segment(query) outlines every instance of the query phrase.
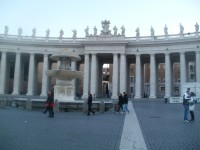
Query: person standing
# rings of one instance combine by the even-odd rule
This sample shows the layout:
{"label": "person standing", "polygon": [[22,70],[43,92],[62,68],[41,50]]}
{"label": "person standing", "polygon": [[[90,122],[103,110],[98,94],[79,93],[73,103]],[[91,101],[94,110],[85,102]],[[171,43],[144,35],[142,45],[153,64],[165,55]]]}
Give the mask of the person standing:
{"label": "person standing", "polygon": [[191,117],[190,121],[194,121],[195,117],[194,119],[194,113],[195,105],[197,102],[195,95],[194,91],[193,93],[192,91],[190,95],[191,96],[189,102],[189,109]]}
{"label": "person standing", "polygon": [[118,106],[116,112],[117,114],[120,110],[120,107],[123,112],[123,98],[121,93],[119,93],[118,102]]}
{"label": "person standing", "polygon": [[183,98],[184,113],[184,120],[185,122],[189,122],[188,117],[189,107],[190,93],[190,88],[187,88],[187,91],[184,93]]}
{"label": "person standing", "polygon": [[96,113],[91,109],[92,105],[92,99],[93,101],[92,94],[89,94],[88,100],[87,105],[88,103],[88,112],[87,116],[90,116],[90,112],[92,112],[94,114]]}
{"label": "person standing", "polygon": [[128,105],[128,96],[124,91],[123,93],[123,111],[124,113],[128,112],[129,114]]}

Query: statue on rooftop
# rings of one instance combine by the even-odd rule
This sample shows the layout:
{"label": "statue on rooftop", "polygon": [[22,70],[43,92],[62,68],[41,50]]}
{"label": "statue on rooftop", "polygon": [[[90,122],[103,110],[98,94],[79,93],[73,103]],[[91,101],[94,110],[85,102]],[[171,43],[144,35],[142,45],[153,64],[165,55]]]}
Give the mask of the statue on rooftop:
{"label": "statue on rooftop", "polygon": [[136,33],[136,37],[139,37],[140,36],[140,32],[139,27],[135,30]]}
{"label": "statue on rooftop", "polygon": [[8,26],[5,26],[5,30],[4,34],[7,35],[8,35],[8,30],[9,30]]}
{"label": "statue on rooftop", "polygon": [[33,28],[32,31],[32,37],[35,37],[36,33],[36,28]]}
{"label": "statue on rooftop", "polygon": [[75,29],[71,31],[73,32],[73,38],[76,38],[77,34],[77,30]]}
{"label": "statue on rooftop", "polygon": [[117,32],[118,30],[116,26],[115,25],[113,29],[114,31],[114,35],[117,35]]}
{"label": "statue on rooftop", "polygon": [[151,26],[150,32],[151,30],[151,36],[153,37],[155,32],[154,31],[153,27]]}
{"label": "statue on rooftop", "polygon": [[46,31],[46,38],[48,38],[50,33],[50,30],[48,28]]}
{"label": "statue on rooftop", "polygon": [[61,28],[60,33],[60,38],[62,38],[64,34],[64,32]]}
{"label": "statue on rooftop", "polygon": [[96,26],[92,29],[94,29],[94,35],[97,35],[97,30]]}
{"label": "statue on rooftop", "polygon": [[196,21],[195,27],[195,31],[198,32],[199,32],[199,26],[197,22]]}
{"label": "statue on rooftop", "polygon": [[122,25],[121,30],[121,35],[125,35],[125,29],[124,25]]}
{"label": "statue on rooftop", "polygon": [[21,36],[23,31],[24,30],[20,27],[19,29],[18,27],[18,35]]}
{"label": "statue on rooftop", "polygon": [[183,34],[184,30],[184,28],[180,22],[180,34]]}
{"label": "statue on rooftop", "polygon": [[168,36],[168,26],[167,28],[166,23],[164,29],[165,36]]}
{"label": "statue on rooftop", "polygon": [[104,20],[106,21],[103,21],[101,22],[103,30],[101,30],[101,35],[111,35],[111,31],[109,29],[110,21]]}
{"label": "statue on rooftop", "polygon": [[85,32],[86,36],[89,36],[89,26],[87,26],[87,29],[86,27]]}

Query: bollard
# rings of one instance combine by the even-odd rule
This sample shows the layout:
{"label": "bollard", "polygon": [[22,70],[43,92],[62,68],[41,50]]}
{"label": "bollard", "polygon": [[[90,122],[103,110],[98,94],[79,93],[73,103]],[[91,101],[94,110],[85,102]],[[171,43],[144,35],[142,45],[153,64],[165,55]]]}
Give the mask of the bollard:
{"label": "bollard", "polygon": [[88,110],[87,99],[84,99],[83,106],[83,113],[87,113]]}
{"label": "bollard", "polygon": [[29,97],[26,101],[26,110],[31,110],[32,108],[32,102],[30,98]]}
{"label": "bollard", "polygon": [[104,113],[105,109],[105,104],[103,100],[102,100],[100,104],[100,110],[99,108],[100,112],[100,113]]}
{"label": "bollard", "polygon": [[56,98],[55,103],[54,110],[55,112],[59,112],[59,102]]}

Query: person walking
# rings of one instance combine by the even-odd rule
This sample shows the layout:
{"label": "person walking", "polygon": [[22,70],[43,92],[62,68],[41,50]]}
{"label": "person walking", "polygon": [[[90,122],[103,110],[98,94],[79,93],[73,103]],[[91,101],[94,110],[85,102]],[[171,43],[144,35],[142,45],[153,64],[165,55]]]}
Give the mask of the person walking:
{"label": "person walking", "polygon": [[48,110],[48,113],[50,109],[49,104],[51,97],[51,93],[52,92],[48,91],[47,98],[45,102],[46,108],[43,112],[44,113],[46,113]]}
{"label": "person walking", "polygon": [[129,114],[128,105],[128,96],[124,91],[123,93],[123,111],[124,113],[128,112]]}
{"label": "person walking", "polygon": [[191,117],[190,121],[194,121],[195,117],[194,119],[194,113],[195,105],[197,102],[196,97],[194,96],[196,96],[194,92],[191,92],[190,96],[189,105],[189,109]]}
{"label": "person walking", "polygon": [[116,113],[119,113],[120,109],[123,111],[123,98],[121,93],[119,93],[118,100],[118,105],[117,106]]}
{"label": "person walking", "polygon": [[53,111],[54,103],[54,93],[52,91],[51,96],[49,103],[49,117],[52,117],[53,119],[54,115],[54,109]]}
{"label": "person walking", "polygon": [[89,94],[88,100],[87,105],[88,103],[88,112],[87,116],[90,116],[90,112],[92,112],[94,114],[96,113],[91,109],[92,105],[93,97],[92,99],[92,94]]}
{"label": "person walking", "polygon": [[190,88],[187,88],[187,91],[184,93],[183,98],[184,113],[184,120],[185,122],[189,122],[188,117],[189,107],[190,93]]}

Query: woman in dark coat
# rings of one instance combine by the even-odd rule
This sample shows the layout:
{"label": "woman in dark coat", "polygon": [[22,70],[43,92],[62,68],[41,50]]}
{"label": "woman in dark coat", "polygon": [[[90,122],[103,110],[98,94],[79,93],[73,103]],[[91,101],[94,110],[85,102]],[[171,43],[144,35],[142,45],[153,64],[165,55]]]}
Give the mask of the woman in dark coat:
{"label": "woman in dark coat", "polygon": [[88,100],[87,105],[88,103],[88,114],[87,114],[89,117],[90,113],[91,111],[94,115],[96,113],[91,109],[92,103],[93,97],[92,99],[92,94],[89,94]]}
{"label": "woman in dark coat", "polygon": [[121,93],[120,92],[118,99],[118,107],[119,105],[117,112],[121,111],[120,110],[120,107],[123,112],[123,98]]}

